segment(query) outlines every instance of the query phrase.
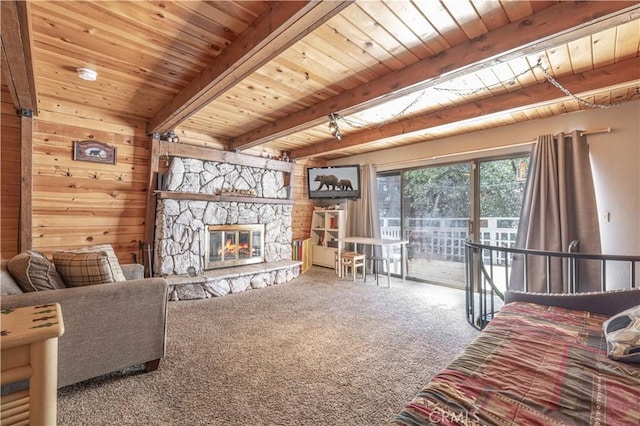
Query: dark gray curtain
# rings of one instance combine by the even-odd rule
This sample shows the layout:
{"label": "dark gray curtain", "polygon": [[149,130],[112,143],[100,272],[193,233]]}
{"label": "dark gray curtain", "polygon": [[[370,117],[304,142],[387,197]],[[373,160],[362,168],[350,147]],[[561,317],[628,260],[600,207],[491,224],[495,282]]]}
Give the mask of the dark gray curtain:
{"label": "dark gray curtain", "polygon": [[[567,252],[571,241],[579,240],[579,251],[585,253],[600,253],[601,249],[596,202],[587,141],[580,131],[574,131],[570,134],[548,135],[540,136],[534,146],[530,163],[516,243],[517,248]],[[547,292],[547,282],[552,293],[568,292],[570,268],[569,262],[556,259],[550,263],[551,273],[548,272],[546,258],[539,256],[528,256],[526,268],[526,290],[536,292]],[[577,291],[596,291],[600,289],[600,265],[596,262],[581,261],[576,265],[577,275]],[[525,290],[525,273],[524,256],[515,255],[510,283],[510,289]]]}
{"label": "dark gray curtain", "polygon": [[[375,166],[370,164],[366,164],[361,167],[361,198],[357,200],[351,200],[347,201],[347,216],[346,236],[351,236],[375,238],[380,238],[379,208],[377,182],[377,174]],[[375,254],[380,257],[379,246]],[[375,253],[365,253],[370,256]],[[369,251],[373,249],[369,247]]]}

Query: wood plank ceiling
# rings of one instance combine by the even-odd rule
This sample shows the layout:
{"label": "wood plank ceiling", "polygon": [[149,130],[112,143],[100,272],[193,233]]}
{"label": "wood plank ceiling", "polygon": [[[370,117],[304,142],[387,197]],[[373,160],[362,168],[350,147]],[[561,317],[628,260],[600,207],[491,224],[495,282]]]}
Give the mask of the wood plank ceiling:
{"label": "wood plank ceiling", "polygon": [[[82,104],[82,114],[103,119],[113,116],[136,116],[149,122],[149,131],[163,133],[173,129],[184,140],[200,139],[229,150],[248,150],[253,153],[289,151],[292,158],[315,157],[336,158],[595,107],[638,99],[640,80],[640,5],[636,2],[584,2],[473,0],[275,2],[251,1],[35,1],[28,1],[26,24],[32,28],[34,76],[40,110],[69,111]],[[3,49],[8,62],[20,47],[10,37],[3,17]],[[90,67],[98,72],[98,81],[86,82],[75,76],[77,67]],[[334,113],[343,138],[337,140],[329,131],[329,116]],[[567,94],[549,82],[548,75],[571,93]]]}

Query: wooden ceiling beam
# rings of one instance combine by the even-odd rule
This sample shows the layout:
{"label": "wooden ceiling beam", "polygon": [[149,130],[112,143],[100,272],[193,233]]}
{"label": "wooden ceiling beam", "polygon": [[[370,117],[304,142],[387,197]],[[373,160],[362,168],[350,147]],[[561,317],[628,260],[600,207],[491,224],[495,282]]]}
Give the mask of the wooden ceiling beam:
{"label": "wooden ceiling beam", "polygon": [[327,116],[332,113],[346,115],[381,104],[469,73],[475,72],[497,63],[504,62],[524,55],[533,54],[580,38],[591,33],[613,27],[629,20],[632,13],[637,13],[640,7],[636,2],[562,2],[525,18],[485,34],[477,38],[453,47],[437,55],[426,58],[376,80],[347,91],[310,107],[236,137],[230,144],[230,150],[244,150],[327,122]]}
{"label": "wooden ceiling beam", "polygon": [[[415,133],[425,132],[425,130],[434,127],[497,113],[505,113],[514,109],[529,108],[537,104],[553,101],[557,102],[566,97],[558,88],[546,82],[516,91],[466,103],[438,111],[390,123],[382,127],[363,131],[343,136],[342,140],[331,139],[312,145],[291,151],[290,158],[295,159],[322,155],[369,143],[380,141],[398,136],[405,136]],[[640,84],[640,56],[632,59],[560,79],[559,83],[572,93],[592,92],[597,89],[635,81]]]}
{"label": "wooden ceiling beam", "polygon": [[8,87],[16,109],[28,110],[37,116],[37,94],[33,61],[33,53],[34,49],[30,17],[30,1],[5,0],[0,2],[1,23],[0,36],[3,56],[2,70],[5,75],[4,79]]}
{"label": "wooden ceiling beam", "polygon": [[190,83],[180,92],[150,120],[148,129],[149,133],[164,133],[173,128],[231,88],[296,42],[351,4],[353,0],[343,1],[298,1],[276,2],[254,20],[252,24],[202,71],[198,77]]}

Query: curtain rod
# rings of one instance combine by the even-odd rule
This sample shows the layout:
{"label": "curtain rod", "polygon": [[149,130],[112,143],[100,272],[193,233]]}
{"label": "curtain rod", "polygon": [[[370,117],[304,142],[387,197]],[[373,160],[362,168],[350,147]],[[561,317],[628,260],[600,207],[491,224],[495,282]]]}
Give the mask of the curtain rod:
{"label": "curtain rod", "polygon": [[[474,150],[443,154],[434,156],[405,160],[400,160],[383,163],[376,163],[376,166],[403,163],[410,163],[428,160],[435,160],[455,156],[465,155],[496,150],[512,148],[522,146],[531,145],[537,141],[533,140],[532,141],[522,142],[513,144],[497,146],[497,147],[482,148]],[[609,133],[612,131],[611,127],[607,127],[602,129],[587,130],[580,133],[581,137],[592,134]]]}
{"label": "curtain rod", "polygon": [[584,136],[592,134],[606,133],[610,133],[612,130],[612,128],[610,127],[606,127],[606,128],[591,130],[584,131],[579,135]]}

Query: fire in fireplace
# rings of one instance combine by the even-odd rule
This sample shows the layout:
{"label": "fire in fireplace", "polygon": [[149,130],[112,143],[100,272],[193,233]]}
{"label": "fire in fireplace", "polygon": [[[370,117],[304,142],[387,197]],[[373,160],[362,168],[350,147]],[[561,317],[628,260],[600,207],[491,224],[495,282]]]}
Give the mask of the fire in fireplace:
{"label": "fire in fireplace", "polygon": [[205,269],[212,269],[263,262],[264,240],[264,225],[208,225],[205,259]]}

